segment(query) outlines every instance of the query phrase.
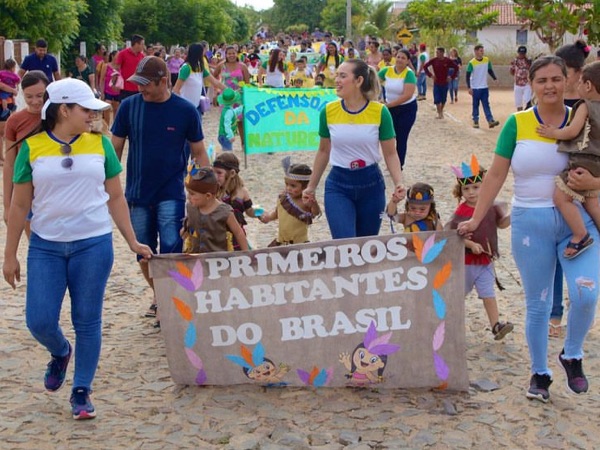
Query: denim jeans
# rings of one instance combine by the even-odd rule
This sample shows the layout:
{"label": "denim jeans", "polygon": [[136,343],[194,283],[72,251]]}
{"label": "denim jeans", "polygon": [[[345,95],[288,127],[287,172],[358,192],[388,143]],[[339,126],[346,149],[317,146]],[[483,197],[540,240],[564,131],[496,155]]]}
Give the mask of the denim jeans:
{"label": "denim jeans", "polygon": [[407,104],[389,108],[392,118],[394,128],[396,135],[396,148],[400,161],[402,167],[404,167],[407,150],[407,143],[410,132],[415,122],[417,114],[417,101],[413,101]]}
{"label": "denim jeans", "polygon": [[28,262],[28,275],[26,305],[26,323],[33,337],[44,346],[52,355],[65,356],[68,352],[68,344],[59,323],[61,309],[65,293],[68,288],[71,300],[71,318],[75,334],[75,365],[73,387],[91,387],[97,367],[100,354],[102,331],[102,312],[104,293],[113,262],[112,233],[96,237],[70,242],[61,242],[47,241],[33,232],[29,243]]}
{"label": "denim jeans", "polygon": [[427,77],[425,73],[426,72],[422,72],[418,75],[417,82],[417,91],[419,96],[425,96],[427,91]]}
{"label": "denim jeans", "polygon": [[600,256],[599,232],[589,216],[580,205],[579,210],[586,224],[587,230],[595,241],[592,247],[574,259],[568,260],[564,258],[563,253],[572,235],[561,214],[556,208],[530,208],[514,207],[511,216],[512,233],[511,240],[513,255],[521,276],[525,293],[526,313],[525,329],[531,360],[531,372],[539,374],[553,374],[548,366],[548,324],[553,301],[554,278],[557,261],[560,261],[567,283],[571,305],[569,310],[564,348],[566,359],[583,358],[583,346],[585,338],[593,321],[597,302]]}
{"label": "denim jeans", "polygon": [[457,97],[459,85],[459,77],[452,79],[449,84],[449,92],[451,100],[453,100]]}
{"label": "denim jeans", "polygon": [[325,211],[331,234],[333,239],[378,235],[381,224],[380,214],[385,210],[385,185],[382,173],[378,165],[374,164],[363,168],[352,170],[334,166],[329,173],[325,185],[324,201]]}
{"label": "denim jeans", "polygon": [[158,242],[160,242],[160,253],[181,253],[182,249],[182,240],[179,233],[182,226],[182,222],[185,215],[185,200],[166,200],[151,206],[142,206],[129,203],[131,221],[138,241],[149,246],[155,254],[158,248]]}
{"label": "denim jeans", "polygon": [[493,122],[494,120],[491,110],[489,102],[489,88],[485,88],[481,89],[472,89],[472,117],[474,122],[479,122],[479,108],[480,102],[482,106],[487,122]]}

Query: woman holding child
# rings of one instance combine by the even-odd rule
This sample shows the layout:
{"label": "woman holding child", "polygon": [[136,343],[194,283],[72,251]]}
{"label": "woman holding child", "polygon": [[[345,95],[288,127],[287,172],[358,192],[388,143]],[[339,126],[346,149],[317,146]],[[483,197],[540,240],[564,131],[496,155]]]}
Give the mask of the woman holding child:
{"label": "woman holding child", "polygon": [[[566,373],[568,388],[578,394],[588,391],[588,383],[582,368],[584,340],[593,321],[597,301],[600,263],[599,233],[590,216],[579,206],[588,231],[595,241],[591,248],[573,260],[565,258],[564,251],[571,238],[570,229],[553,202],[555,179],[567,166],[567,154],[557,152],[556,140],[541,137],[535,130],[542,124],[562,128],[567,122],[570,112],[563,103],[568,71],[563,60],[552,55],[534,60],[529,73],[532,89],[538,101],[536,107],[510,115],[500,134],[492,164],[483,183],[478,202],[472,219],[459,225],[460,234],[468,234],[476,230],[505,181],[511,168],[515,177],[512,217],[512,251],[523,282],[525,294],[526,318],[525,328],[531,361],[531,378],[526,397],[544,402],[549,400],[549,387],[553,381],[548,362],[548,322],[552,305],[554,271],[558,260],[564,271],[571,301],[564,347],[557,357],[558,364]],[[583,169],[569,171],[567,184],[571,189],[600,189],[600,179],[595,178]]]}

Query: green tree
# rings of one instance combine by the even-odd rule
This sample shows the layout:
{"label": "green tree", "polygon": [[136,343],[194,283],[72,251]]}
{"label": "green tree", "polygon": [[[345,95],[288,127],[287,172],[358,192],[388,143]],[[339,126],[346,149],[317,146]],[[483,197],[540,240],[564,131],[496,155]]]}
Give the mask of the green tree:
{"label": "green tree", "polygon": [[168,46],[177,44],[181,45],[203,40],[213,43],[231,40],[234,35],[233,31],[234,19],[225,10],[223,0],[171,0],[167,2],[159,0],[125,0],[122,18],[125,25],[124,32],[126,37],[136,34],[142,34],[148,43],[159,42],[164,45]]}
{"label": "green tree", "polygon": [[93,48],[94,44],[99,42],[107,45],[111,42],[117,42],[121,40],[123,25],[121,18],[121,13],[123,6],[123,0],[87,0],[87,9],[79,14],[80,32],[76,40],[77,42],[84,41],[87,43],[88,52],[93,52]]}
{"label": "green tree", "polygon": [[80,27],[79,16],[88,9],[84,0],[2,0],[0,10],[0,29],[7,38],[14,38],[25,39],[32,43],[41,37],[47,40],[51,51],[57,52],[67,48],[78,35]]}
{"label": "green tree", "polygon": [[320,24],[321,12],[324,6],[324,0],[274,0],[274,5],[269,12],[269,24],[274,32],[283,31],[290,26],[302,23],[307,25],[311,31]]}
{"label": "green tree", "polygon": [[529,29],[535,32],[538,37],[543,43],[547,44],[551,53],[554,53],[557,47],[562,44],[563,36],[568,32],[575,34],[579,31],[582,24],[586,22],[587,14],[583,6],[589,1],[585,0],[562,1],[556,0],[515,0],[515,13],[520,19],[528,21]]}
{"label": "green tree", "polygon": [[594,0],[592,3],[592,7],[580,11],[580,23],[583,29],[582,32],[586,35],[588,42],[596,45],[600,43],[600,0]]}
{"label": "green tree", "polygon": [[492,0],[483,1],[465,0],[457,0],[450,2],[443,0],[416,0],[408,4],[407,11],[411,22],[415,23],[428,38],[429,44],[433,46],[442,45],[449,45],[458,46],[457,36],[462,36],[461,32],[480,30],[496,21],[498,12],[486,12],[487,8],[492,5]]}
{"label": "green tree", "polygon": [[[323,29],[328,31],[335,35],[344,35],[346,30],[346,0],[327,0],[325,5],[321,13],[321,24]],[[352,21],[352,30],[362,30],[366,20],[367,22],[368,4],[363,0],[353,0],[351,13]]]}

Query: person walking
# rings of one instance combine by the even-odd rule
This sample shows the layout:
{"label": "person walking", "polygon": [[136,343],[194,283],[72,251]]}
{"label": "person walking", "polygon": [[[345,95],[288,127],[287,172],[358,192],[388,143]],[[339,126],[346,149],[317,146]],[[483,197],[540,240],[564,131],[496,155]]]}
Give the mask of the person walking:
{"label": "person walking", "polygon": [[[202,166],[209,166],[209,161],[203,141],[204,137],[198,111],[189,101],[171,93],[169,89],[169,74],[165,61],[155,56],[149,56],[143,58],[128,81],[138,86],[139,94],[127,98],[121,103],[112,127],[112,142],[120,161],[122,157],[126,138],[129,142],[125,196],[127,200],[134,230],[139,241],[150,246],[154,253],[180,253],[182,249],[182,240],[179,233],[185,210],[184,178],[190,156]],[[146,261],[140,260],[141,270],[149,285],[153,287]],[[156,303],[154,299],[147,315],[156,316]],[[190,150],[186,150],[186,141]]]}
{"label": "person walking", "polygon": [[319,131],[320,143],[313,165],[313,172],[303,194],[303,201],[314,204],[316,188],[329,162],[332,167],[325,184],[325,211],[331,234],[333,239],[378,235],[381,224],[381,216],[386,203],[384,178],[378,164],[383,156],[400,200],[405,197],[399,158],[396,152],[395,137],[392,119],[387,107],[377,101],[380,89],[377,73],[362,60],[349,60],[339,66],[336,81],[336,91],[341,100],[329,102],[321,111]]}
{"label": "person walking", "polygon": [[479,44],[474,47],[474,52],[475,56],[469,62],[466,71],[466,82],[469,94],[472,96],[472,112],[473,128],[479,128],[479,105],[482,105],[486,119],[490,129],[497,126],[501,123],[494,119],[489,102],[489,90],[487,80],[488,73],[496,82],[497,78],[493,70],[492,65],[488,57],[484,55],[484,46]]}
{"label": "person walking", "polygon": [[[447,101],[448,90],[450,81],[454,79],[458,74],[458,67],[455,62],[445,56],[445,49],[442,47],[436,47],[436,56],[423,65],[423,70],[428,77],[433,78],[434,84],[433,90],[434,98],[434,102],[437,112],[437,119],[444,119],[444,108]],[[433,75],[429,70],[430,66],[433,70]]]}
{"label": "person walking", "polygon": [[524,109],[531,103],[531,87],[529,82],[528,73],[532,63],[531,59],[527,58],[527,46],[519,46],[517,52],[517,57],[511,62],[509,70],[511,75],[514,77],[514,92],[515,106],[518,112]]}
{"label": "person walking", "polygon": [[117,55],[113,65],[115,70],[119,71],[124,79],[124,85],[120,92],[120,101],[121,101],[128,97],[138,93],[137,85],[128,79],[135,73],[138,63],[144,58],[145,42],[144,37],[140,35],[134,34],[131,39],[131,46],[120,51]]}
{"label": "person walking", "polygon": [[[26,323],[31,333],[52,355],[44,377],[44,386],[48,392],[57,392],[64,383],[70,359],[75,352],[75,367],[70,401],[73,419],[91,419],[97,415],[90,397],[101,351],[103,297],[113,262],[112,226],[111,216],[132,251],[149,260],[152,254],[150,248],[136,241],[119,178],[122,169],[110,141],[101,134],[90,133],[92,123],[98,111],[110,105],[96,98],[88,85],[78,79],[63,79],[50,84],[47,89],[48,98],[41,111],[42,122],[38,132],[25,139],[15,161],[13,198],[9,214],[3,269],[4,280],[14,289],[22,276],[17,252],[27,216],[32,211],[31,230],[27,263]],[[75,346],[66,338],[59,324],[63,300],[67,288],[71,301],[71,318],[75,334]]]}
{"label": "person walking", "polygon": [[[548,403],[550,397],[549,388],[553,381],[553,374],[548,364],[548,323],[552,307],[553,286],[556,263],[559,259],[566,278],[571,304],[567,322],[568,328],[563,348],[557,356],[558,365],[565,372],[568,389],[578,395],[588,391],[588,381],[583,370],[584,347],[585,339],[593,321],[598,297],[598,285],[600,270],[599,232],[592,220],[582,207],[578,206],[594,244],[577,258],[567,259],[564,254],[572,234],[563,216],[553,203],[555,179],[567,166],[568,156],[557,151],[557,141],[538,136],[536,129],[541,124],[562,128],[568,123],[569,111],[563,102],[567,73],[564,61],[556,56],[546,56],[536,59],[532,64],[529,77],[537,103],[535,107],[510,115],[500,134],[492,164],[483,182],[476,207],[471,219],[458,225],[459,234],[468,236],[477,230],[512,168],[514,179],[514,191],[511,219],[511,249],[523,283],[526,310],[525,331],[531,361],[530,368],[531,377],[526,397]],[[600,188],[600,178],[593,178],[589,171],[579,168],[569,172],[566,185],[575,190]]]}

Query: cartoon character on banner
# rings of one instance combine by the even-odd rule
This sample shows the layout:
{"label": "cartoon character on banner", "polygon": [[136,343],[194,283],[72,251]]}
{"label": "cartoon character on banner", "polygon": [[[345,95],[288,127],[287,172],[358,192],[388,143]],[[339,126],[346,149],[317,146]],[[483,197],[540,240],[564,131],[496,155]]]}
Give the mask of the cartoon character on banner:
{"label": "cartoon character on banner", "polygon": [[366,333],[363,341],[354,350],[351,355],[347,352],[341,353],[339,360],[346,368],[350,372],[345,375],[349,380],[349,384],[358,387],[382,383],[384,370],[387,364],[388,355],[396,352],[400,349],[400,345],[389,344],[392,333],[388,333],[377,338],[376,323],[372,321]]}
{"label": "cartoon character on banner", "polygon": [[290,368],[287,364],[281,363],[277,367],[273,361],[265,357],[265,349],[260,341],[251,353],[247,346],[241,345],[241,356],[235,355],[226,355],[226,358],[242,367],[243,372],[246,377],[254,382],[262,384],[268,387],[285,386],[289,384],[283,381],[284,376],[289,372]]}

